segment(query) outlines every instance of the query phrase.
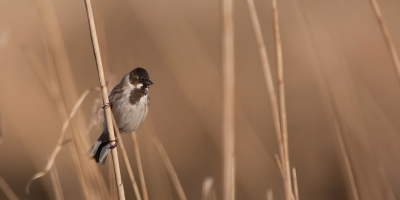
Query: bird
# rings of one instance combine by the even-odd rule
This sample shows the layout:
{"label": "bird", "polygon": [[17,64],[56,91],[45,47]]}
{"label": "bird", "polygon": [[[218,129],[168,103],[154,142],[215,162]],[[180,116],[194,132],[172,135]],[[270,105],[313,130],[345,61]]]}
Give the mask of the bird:
{"label": "bird", "polygon": [[[146,117],[150,103],[149,90],[149,86],[153,84],[146,70],[139,67],[134,69],[123,77],[120,83],[114,87],[109,96],[109,100],[111,109],[118,127],[121,134],[128,134],[137,130]],[[102,133],[91,149],[90,157],[94,158],[98,164],[104,165],[106,161],[111,149],[116,146],[111,146],[111,142],[109,138],[108,126],[106,120],[104,120]]]}

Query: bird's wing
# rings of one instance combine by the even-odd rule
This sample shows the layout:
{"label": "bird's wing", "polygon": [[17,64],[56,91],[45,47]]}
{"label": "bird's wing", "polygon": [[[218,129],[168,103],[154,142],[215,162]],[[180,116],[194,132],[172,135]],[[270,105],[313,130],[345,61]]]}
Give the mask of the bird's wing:
{"label": "bird's wing", "polygon": [[121,83],[120,83],[114,87],[109,96],[109,100],[111,104],[111,105],[118,100],[122,98],[123,94],[123,87]]}

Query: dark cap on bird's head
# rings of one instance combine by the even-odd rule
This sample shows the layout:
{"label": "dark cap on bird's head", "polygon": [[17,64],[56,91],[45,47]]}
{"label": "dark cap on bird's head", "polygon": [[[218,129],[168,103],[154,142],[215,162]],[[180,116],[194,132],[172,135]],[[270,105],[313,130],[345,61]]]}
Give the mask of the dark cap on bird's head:
{"label": "dark cap on bird's head", "polygon": [[137,83],[144,83],[148,85],[152,85],[153,83],[150,79],[148,74],[146,70],[142,68],[138,67],[131,71],[129,75],[129,79],[130,83],[134,84]]}

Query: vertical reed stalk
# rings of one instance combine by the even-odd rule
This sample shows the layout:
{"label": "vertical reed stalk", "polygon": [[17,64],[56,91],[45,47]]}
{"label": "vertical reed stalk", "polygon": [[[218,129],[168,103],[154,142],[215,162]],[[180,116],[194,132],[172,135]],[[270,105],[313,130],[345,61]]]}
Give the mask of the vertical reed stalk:
{"label": "vertical reed stalk", "polygon": [[134,177],[133,171],[131,166],[130,163],[128,156],[126,152],[125,146],[124,146],[122,138],[119,131],[118,125],[117,125],[113,114],[113,120],[114,130],[118,131],[116,134],[118,138],[118,142],[121,148],[121,151],[123,155],[128,172],[129,176],[131,180],[136,197],[137,200],[142,200],[136,181]]}
{"label": "vertical reed stalk", "polygon": [[400,82],[400,62],[397,51],[395,47],[394,42],[387,26],[386,23],[383,18],[381,11],[377,2],[377,0],[370,0],[371,6],[372,6],[377,19],[384,36],[385,39],[390,51],[392,59],[393,62],[397,73],[398,79]]}
{"label": "vertical reed stalk", "polygon": [[139,173],[139,176],[141,184],[143,198],[144,200],[148,200],[148,194],[146,185],[144,175],[141,159],[140,154],[139,148],[136,135],[136,133],[135,131],[131,133],[132,138],[135,152],[136,162],[137,160],[137,165]]}
{"label": "vertical reed stalk", "polygon": [[234,147],[235,143],[234,136],[234,33],[233,10],[233,0],[222,0],[222,56],[223,78],[223,127],[223,200],[234,200],[235,196],[235,173],[234,169],[235,161]]}
{"label": "vertical reed stalk", "polygon": [[279,112],[278,102],[273,81],[272,74],[270,68],[268,57],[261,31],[261,29],[257,15],[257,14],[253,0],[247,0],[248,5],[256,37],[260,55],[265,77],[266,85],[269,96],[270,103],[273,119],[274,126],[277,136],[277,138],[280,150],[279,150],[281,161],[282,162],[277,164],[282,167],[283,177],[285,177],[284,159],[284,153],[280,121]]}
{"label": "vertical reed stalk", "polygon": [[283,66],[282,49],[280,33],[277,2],[276,0],[271,0],[273,12],[273,19],[275,40],[277,69],[278,85],[278,91],[280,111],[281,132],[282,136],[283,148],[284,151],[282,159],[283,160],[285,176],[286,181],[285,182],[286,199],[288,200],[293,194],[292,189],[290,168],[289,149],[288,139],[287,120],[286,113],[285,92],[284,85]]}
{"label": "vertical reed stalk", "polygon": [[263,38],[259,21],[253,0],[247,0],[249,10],[259,49],[259,51],[264,72],[267,89],[269,95],[272,114],[280,151],[280,161],[277,159],[280,169],[283,175],[285,190],[285,194],[286,200],[295,199],[292,190],[290,165],[289,158],[288,139],[287,126],[286,113],[284,89],[282,55],[281,43],[279,29],[278,13],[276,1],[272,1],[272,5],[274,14],[274,30],[276,46],[277,64],[279,96],[279,105],[275,89],[271,72],[266,47]]}
{"label": "vertical reed stalk", "polygon": [[[111,109],[109,105],[108,93],[104,75],[103,67],[102,63],[100,50],[97,36],[92,7],[90,0],[85,0],[86,10],[88,18],[93,47],[97,66],[101,90],[103,99],[103,103],[105,107],[105,115],[109,133],[109,137],[111,141],[111,145],[115,145],[115,138],[112,119]],[[120,200],[125,200],[125,197],[123,185],[121,177],[120,169],[119,165],[117,149],[113,148],[111,151],[114,165],[114,169],[116,180],[118,195]]]}

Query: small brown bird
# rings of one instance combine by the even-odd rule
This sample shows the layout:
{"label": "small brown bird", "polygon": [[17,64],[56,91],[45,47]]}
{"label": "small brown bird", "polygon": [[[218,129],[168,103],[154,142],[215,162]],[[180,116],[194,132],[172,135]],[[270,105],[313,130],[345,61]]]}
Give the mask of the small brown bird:
{"label": "small brown bird", "polygon": [[[149,86],[153,84],[146,70],[142,68],[136,68],[124,76],[120,83],[114,87],[109,96],[110,105],[116,122],[121,133],[130,133],[138,129],[140,125],[146,117],[150,103],[149,92]],[[109,134],[106,120],[104,120],[103,127],[103,132],[93,146],[91,152],[90,156],[94,158],[99,164],[104,165],[112,147],[110,144]]]}

